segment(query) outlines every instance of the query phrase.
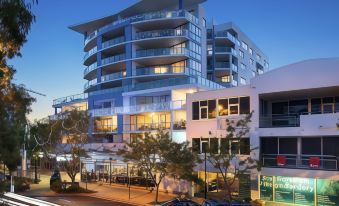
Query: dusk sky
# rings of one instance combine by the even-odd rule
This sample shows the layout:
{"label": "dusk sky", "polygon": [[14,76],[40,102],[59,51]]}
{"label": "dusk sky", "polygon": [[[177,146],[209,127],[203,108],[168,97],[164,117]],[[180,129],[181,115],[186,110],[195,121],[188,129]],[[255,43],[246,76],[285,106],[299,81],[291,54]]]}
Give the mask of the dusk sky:
{"label": "dusk sky", "polygon": [[[33,113],[28,117],[32,120],[45,117],[53,113],[52,103],[53,99],[74,94],[82,93],[84,84],[83,73],[84,68],[82,64],[83,54],[83,36],[69,29],[68,26],[115,13],[138,1],[134,0],[61,0],[55,1],[49,0],[42,0],[33,7],[36,19],[28,36],[28,41],[24,46],[22,50],[23,57],[9,61],[17,70],[14,81],[19,84],[24,84],[28,88],[46,94],[46,98],[31,94],[38,99],[33,106]],[[208,0],[204,5],[208,18],[213,17],[216,23],[221,23],[232,21],[255,42],[258,47],[269,57],[270,70],[291,63],[311,58],[330,57],[339,57],[339,0],[333,0],[214,0]]]}

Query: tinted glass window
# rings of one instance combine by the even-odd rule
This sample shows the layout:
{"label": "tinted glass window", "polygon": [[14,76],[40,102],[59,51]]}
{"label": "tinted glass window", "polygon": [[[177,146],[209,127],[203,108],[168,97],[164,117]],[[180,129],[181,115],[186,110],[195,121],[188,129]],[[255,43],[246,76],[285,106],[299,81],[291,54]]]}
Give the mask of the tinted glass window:
{"label": "tinted glass window", "polygon": [[195,152],[200,153],[200,138],[193,138],[192,141],[192,150]]}
{"label": "tinted glass window", "polygon": [[200,152],[204,153],[208,151],[209,141],[208,143],[208,138],[203,138],[201,139],[201,143],[202,151]]}
{"label": "tinted glass window", "polygon": [[278,138],[261,138],[261,154],[278,154]]}
{"label": "tinted glass window", "polygon": [[248,97],[240,97],[240,114],[249,114],[250,112],[250,98]]}
{"label": "tinted glass window", "polygon": [[282,154],[297,154],[297,138],[279,138],[279,153]]}
{"label": "tinted glass window", "polygon": [[302,138],[302,154],[309,155],[321,155],[321,138]]}
{"label": "tinted glass window", "polygon": [[321,112],[321,98],[313,98],[315,99],[311,99],[311,110],[312,114],[320,114]]}
{"label": "tinted glass window", "polygon": [[200,118],[203,119],[207,119],[207,108],[200,108],[200,112],[201,114]]}
{"label": "tinted glass window", "polygon": [[288,102],[279,102],[275,103],[272,103],[272,114],[287,114],[288,112]]}
{"label": "tinted glass window", "polygon": [[333,97],[325,97],[324,99],[323,97],[323,101],[324,105],[326,103],[333,103]]}
{"label": "tinted glass window", "polygon": [[244,138],[240,140],[240,154],[247,155],[251,154],[250,153],[250,139],[248,138]]}
{"label": "tinted glass window", "polygon": [[199,102],[193,102],[192,105],[192,119],[195,120],[199,120]]}
{"label": "tinted glass window", "polygon": [[334,136],[332,137],[323,137],[323,154],[326,155],[331,155],[339,157],[339,136]]}
{"label": "tinted glass window", "polygon": [[208,117],[209,119],[216,118],[216,100],[208,100]]}
{"label": "tinted glass window", "polygon": [[335,97],[335,111],[338,112],[339,112],[339,97]]}
{"label": "tinted glass window", "polygon": [[305,100],[298,100],[290,101],[289,104],[289,113],[292,114],[300,114],[307,113],[308,111],[308,101],[307,99]]}
{"label": "tinted glass window", "polygon": [[220,152],[223,153],[228,153],[229,151],[229,141],[225,138],[221,138],[220,141]]}
{"label": "tinted glass window", "polygon": [[210,153],[214,153],[214,154],[218,153],[218,138],[211,138],[210,141]]}
{"label": "tinted glass window", "polygon": [[238,104],[239,100],[238,102],[238,98],[230,98],[229,101],[230,104]]}
{"label": "tinted glass window", "polygon": [[239,114],[239,110],[238,112],[239,108],[238,105],[233,105],[235,106],[230,106],[230,114],[233,115]]}
{"label": "tinted glass window", "polygon": [[200,101],[200,106],[207,106],[207,101]]}
{"label": "tinted glass window", "polygon": [[218,103],[219,116],[224,116],[228,115],[228,99],[220,99],[219,98]]}
{"label": "tinted glass window", "polygon": [[232,141],[231,144],[231,153],[234,154],[239,154],[239,151],[240,145],[239,141]]}

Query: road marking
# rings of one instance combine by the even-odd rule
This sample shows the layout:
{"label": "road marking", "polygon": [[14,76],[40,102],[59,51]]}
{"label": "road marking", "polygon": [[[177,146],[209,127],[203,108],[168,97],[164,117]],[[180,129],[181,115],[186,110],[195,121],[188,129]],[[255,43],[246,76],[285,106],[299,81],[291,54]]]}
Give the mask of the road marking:
{"label": "road marking", "polygon": [[58,199],[69,203],[71,203],[71,201],[64,199]]}

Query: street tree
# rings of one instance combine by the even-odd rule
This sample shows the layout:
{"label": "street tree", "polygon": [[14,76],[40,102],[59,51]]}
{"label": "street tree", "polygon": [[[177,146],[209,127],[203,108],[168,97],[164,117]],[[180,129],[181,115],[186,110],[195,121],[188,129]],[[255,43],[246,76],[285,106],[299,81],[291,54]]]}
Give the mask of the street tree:
{"label": "street tree", "polygon": [[152,180],[155,185],[156,192],[155,197],[155,204],[158,203],[158,194],[160,185],[165,176],[174,177],[185,180],[196,181],[195,177],[193,175],[193,169],[199,157],[196,154],[192,153],[187,142],[181,143],[173,142],[168,132],[166,132],[159,130],[156,134],[146,133],[144,138],[138,138],[134,141],[127,143],[127,147],[123,150],[119,150],[118,154],[122,156],[125,161],[131,161],[148,174],[148,175]]}
{"label": "street tree", "polygon": [[[249,137],[250,128],[249,125],[253,112],[252,112],[240,119],[234,120],[226,119],[226,136],[221,138],[223,139],[222,144],[219,144],[218,148],[211,148],[206,149],[207,153],[207,160],[214,168],[218,170],[221,175],[222,179],[222,183],[225,189],[227,201],[232,201],[233,198],[232,195],[236,181],[243,175],[247,175],[251,173],[252,170],[256,170],[260,169],[258,162],[255,158],[255,154],[254,152],[257,148],[250,147],[248,142],[243,141],[244,139]],[[239,151],[243,150],[247,155],[239,155]]]}
{"label": "street tree", "polygon": [[27,92],[24,86],[12,83],[12,81],[15,71],[13,67],[7,64],[8,60],[21,55],[20,50],[23,45],[27,40],[27,35],[33,22],[35,21],[35,17],[31,11],[31,5],[37,2],[33,1],[29,3],[22,0],[0,0],[0,159],[7,167],[11,171],[15,170],[20,161],[20,146],[22,143],[25,131],[25,127],[27,123],[26,115],[31,111],[30,105],[35,101]]}
{"label": "street tree", "polygon": [[65,112],[60,115],[58,119],[54,120],[50,120],[46,123],[37,122],[31,129],[31,138],[34,138],[35,145],[30,147],[36,148],[43,151],[46,157],[50,159],[50,160],[55,159],[58,157],[62,159],[57,166],[65,170],[70,179],[74,184],[76,175],[80,172],[80,156],[86,156],[86,152],[84,146],[88,140],[88,132],[89,118],[87,112],[75,110]]}

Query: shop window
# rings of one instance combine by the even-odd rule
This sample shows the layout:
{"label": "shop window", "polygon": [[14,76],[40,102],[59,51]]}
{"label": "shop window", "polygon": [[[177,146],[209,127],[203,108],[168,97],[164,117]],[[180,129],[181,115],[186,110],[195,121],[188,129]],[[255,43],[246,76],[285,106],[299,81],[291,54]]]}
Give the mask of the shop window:
{"label": "shop window", "polygon": [[218,108],[219,116],[224,116],[228,115],[228,99],[219,99],[218,102]]}

